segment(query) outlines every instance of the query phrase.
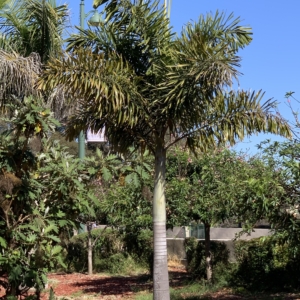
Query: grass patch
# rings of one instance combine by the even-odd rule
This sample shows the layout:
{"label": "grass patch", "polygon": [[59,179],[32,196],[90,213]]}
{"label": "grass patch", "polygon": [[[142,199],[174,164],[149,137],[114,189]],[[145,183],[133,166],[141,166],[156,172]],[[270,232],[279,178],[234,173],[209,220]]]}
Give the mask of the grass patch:
{"label": "grass patch", "polygon": [[[237,290],[225,289],[218,289],[200,284],[195,283],[178,289],[170,289],[170,300],[198,300],[225,299],[232,299],[229,297],[233,297],[242,300],[242,299],[253,300],[284,300],[288,299],[293,300],[299,299],[299,293],[295,294],[287,293],[272,293],[250,292],[244,290],[241,292]],[[135,300],[151,300],[154,298],[152,293],[143,292],[136,295]]]}
{"label": "grass patch", "polygon": [[[235,298],[240,300],[244,299],[251,300],[284,300],[288,299],[290,300],[295,299],[293,300],[299,299],[299,293],[283,293],[253,292],[243,289],[239,288],[235,289],[221,287],[218,285],[209,285],[204,282],[196,282],[185,285],[179,288],[170,288],[170,300],[197,300],[226,299],[231,299]],[[153,295],[151,292],[143,291],[135,295],[135,300],[148,300],[153,299]]]}
{"label": "grass patch", "polygon": [[73,295],[70,296],[75,297],[79,297],[83,296],[84,292],[82,290],[78,290],[80,291],[77,291],[71,294]]}
{"label": "grass patch", "polygon": [[146,293],[144,292],[139,294],[133,299],[140,300],[153,300],[153,294],[151,293]]}
{"label": "grass patch", "polygon": [[134,258],[129,255],[125,255],[121,253],[119,253],[111,256],[107,258],[100,259],[96,259],[95,262],[95,272],[106,272],[110,274],[128,276],[133,276],[147,273],[148,271],[145,267],[136,262]]}
{"label": "grass patch", "polygon": [[177,300],[182,299],[191,299],[189,300],[195,299],[199,299],[199,297],[201,297],[210,289],[206,286],[201,284],[194,283],[189,285],[188,285],[178,289],[171,289],[170,293],[171,299]]}
{"label": "grass patch", "polygon": [[[195,299],[199,299],[211,289],[207,287],[200,284],[194,283],[177,289],[171,288],[170,289],[170,296],[171,300],[190,299],[190,300]],[[153,299],[153,294],[145,291],[136,295],[135,299],[138,300],[148,300]]]}

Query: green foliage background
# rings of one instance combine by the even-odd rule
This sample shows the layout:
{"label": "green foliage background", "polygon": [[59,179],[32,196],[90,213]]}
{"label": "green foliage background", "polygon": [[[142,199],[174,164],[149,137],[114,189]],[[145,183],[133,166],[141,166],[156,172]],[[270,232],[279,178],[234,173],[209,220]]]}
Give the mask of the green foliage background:
{"label": "green foliage background", "polygon": [[248,241],[238,241],[235,245],[235,253],[237,260],[238,266],[237,270],[233,273],[232,281],[233,285],[240,286],[250,290],[260,291],[269,290],[277,291],[290,290],[294,290],[299,288],[299,280],[300,254],[298,249],[286,243],[282,243],[272,236],[264,239],[255,239]]}
{"label": "green foliage background", "polygon": [[[153,233],[149,230],[144,230],[136,232],[127,232],[120,229],[107,228],[105,229],[95,229],[91,231],[93,239],[98,238],[94,248],[93,249],[93,269],[98,272],[106,272],[114,274],[132,274],[137,270],[147,272],[151,271],[153,262]],[[81,233],[71,238],[66,249],[67,254],[64,258],[69,271],[84,272],[87,268],[87,261],[82,259],[87,256],[87,233]]]}

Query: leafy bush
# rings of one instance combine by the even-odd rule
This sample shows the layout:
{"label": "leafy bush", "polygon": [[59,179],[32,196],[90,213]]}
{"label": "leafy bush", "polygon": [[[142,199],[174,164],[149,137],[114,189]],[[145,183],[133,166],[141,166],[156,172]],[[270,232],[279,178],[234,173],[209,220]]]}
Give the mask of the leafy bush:
{"label": "leafy bush", "polygon": [[[193,277],[202,278],[206,277],[205,254],[205,245],[204,241],[197,241],[197,239],[193,237],[185,239],[185,246],[187,258],[187,270]],[[216,268],[218,264],[227,265],[228,263],[229,254],[225,243],[212,241],[211,242],[212,268]],[[214,279],[215,277],[214,271],[213,273]]]}
{"label": "leafy bush", "polygon": [[[229,285],[255,291],[278,291],[299,289],[300,285],[300,278],[299,274],[300,264],[300,254],[298,249],[286,243],[282,243],[274,237],[269,237],[262,239],[253,239],[249,241],[240,240],[234,243],[237,263],[228,263],[228,252],[224,243],[211,241],[211,246],[213,270],[213,278],[215,283],[222,286]],[[185,240],[185,245],[188,265],[187,270],[194,277],[201,278],[205,278],[205,254],[204,241],[198,241],[194,238],[189,238]]]}
{"label": "leafy bush", "polygon": [[300,256],[298,250],[287,244],[280,244],[275,238],[269,237],[271,238],[259,239],[253,239],[250,241],[239,241],[235,243],[235,251],[238,264],[238,268],[235,275],[235,284],[241,285],[251,290],[279,290],[295,288],[299,288],[299,282]]}
{"label": "leafy bush", "polygon": [[[142,268],[152,269],[153,261],[153,248],[152,244],[153,238],[153,233],[149,230],[142,230],[135,233],[127,233],[122,230],[112,229],[95,229],[91,231],[93,240],[98,239],[93,249],[93,269],[98,272],[121,273],[127,273],[127,271],[131,269]],[[67,254],[65,259],[65,263],[70,271],[82,272],[87,270],[87,241],[88,235],[86,231],[71,238],[67,246]]]}
{"label": "leafy bush", "polygon": [[70,155],[57,142],[49,143],[48,136],[59,124],[53,117],[49,109],[43,107],[43,100],[32,97],[25,97],[22,101],[18,101],[5,107],[13,113],[9,120],[3,119],[3,121],[10,125],[8,131],[0,133],[0,195],[0,283],[6,290],[6,296],[20,297],[26,293],[31,287],[35,287],[37,296],[46,284],[46,273],[60,265],[65,266],[61,260],[62,244],[61,236],[73,228],[80,214],[94,214],[93,208],[98,201],[89,187],[90,175],[95,173],[96,169]]}
{"label": "leafy bush", "polygon": [[126,233],[124,239],[126,247],[126,249],[131,256],[141,265],[150,269],[150,273],[152,273],[153,263],[153,232],[150,230],[142,230],[137,232],[132,232]]}
{"label": "leafy bush", "polygon": [[[96,258],[107,258],[112,255],[118,253],[123,247],[123,241],[122,237],[117,230],[109,229],[95,229],[91,231],[92,239],[97,239],[95,246],[93,248],[93,257],[94,263]],[[83,272],[87,270],[87,248],[88,232],[83,233],[79,234],[72,237],[67,245],[66,265],[67,265],[69,271]]]}
{"label": "leafy bush", "polygon": [[94,267],[95,271],[102,272],[108,272],[114,274],[123,272],[126,266],[126,258],[123,253],[117,253],[103,259],[96,258],[96,262]]}
{"label": "leafy bush", "polygon": [[94,267],[95,271],[100,272],[107,272],[113,274],[129,274],[134,270],[136,269],[137,265],[133,258],[125,253],[116,253],[107,258],[101,258],[103,259],[96,258],[94,263]]}

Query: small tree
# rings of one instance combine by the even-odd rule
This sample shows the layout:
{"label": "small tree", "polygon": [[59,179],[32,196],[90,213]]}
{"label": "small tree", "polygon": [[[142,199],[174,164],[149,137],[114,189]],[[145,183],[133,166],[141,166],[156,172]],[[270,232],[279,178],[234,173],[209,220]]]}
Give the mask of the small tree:
{"label": "small tree", "polygon": [[171,216],[177,217],[177,221],[188,223],[192,221],[200,222],[204,223],[205,239],[206,275],[208,281],[212,280],[212,268],[210,248],[210,229],[212,225],[223,222],[227,219],[234,219],[238,222],[243,221],[245,226],[245,230],[251,230],[257,221],[266,216],[266,211],[261,210],[262,206],[271,207],[281,201],[283,194],[281,183],[274,169],[266,164],[261,158],[253,157],[248,158],[246,154],[236,153],[227,149],[219,149],[205,153],[199,153],[196,157],[186,152],[177,150],[169,156],[168,160],[170,161],[167,188],[168,211]]}
{"label": "small tree", "polygon": [[[167,185],[167,200],[170,215],[179,216],[179,220],[185,219],[185,223],[188,224],[192,221],[204,223],[205,243],[206,276],[209,283],[212,279],[212,267],[210,245],[210,229],[212,225],[223,221],[233,215],[232,204],[235,198],[235,192],[233,187],[237,183],[239,174],[235,167],[238,162],[236,154],[224,149],[198,154],[196,157],[188,153],[177,150],[169,159],[179,166],[178,171],[173,174],[172,178]],[[179,195],[177,195],[178,191],[177,183],[179,180]],[[173,200],[178,198],[178,202]],[[185,215],[180,217],[181,213]]]}
{"label": "small tree", "polygon": [[112,179],[115,179],[118,175],[118,171],[121,166],[121,160],[116,156],[118,155],[109,154],[105,156],[97,147],[96,149],[95,156],[92,157],[86,160],[91,167],[89,169],[93,176],[89,185],[98,199],[97,203],[92,203],[92,214],[88,211],[85,213],[80,214],[79,218],[80,222],[86,224],[87,232],[87,250],[88,272],[89,276],[93,274],[93,249],[101,235],[100,233],[94,240],[91,233],[91,232],[95,223],[103,218],[103,212],[101,208],[101,202],[105,199],[103,199],[107,189],[107,184],[111,184]]}
{"label": "small tree", "polygon": [[143,229],[151,227],[151,217],[149,213],[151,209],[152,200],[149,189],[150,175],[151,171],[149,163],[153,158],[149,155],[149,151],[145,151],[143,155],[139,155],[132,149],[123,155],[119,156],[111,153],[105,154],[96,148],[95,156],[89,158],[85,161],[97,171],[91,180],[90,186],[99,201],[93,208],[94,214],[81,214],[79,217],[80,222],[86,224],[88,234],[87,235],[88,273],[92,275],[93,269],[93,249],[101,235],[101,231],[93,240],[92,229],[92,225],[96,222],[100,222],[108,226],[120,228],[125,228],[125,232],[134,232],[137,234]]}
{"label": "small tree", "polygon": [[[278,201],[266,205],[265,201],[257,201],[256,206],[256,211],[265,215],[275,233],[276,238],[279,238],[280,241],[289,243],[289,247],[293,247],[297,253],[300,239],[300,216],[299,209],[300,205],[299,196],[299,180],[300,176],[299,171],[299,165],[300,151],[299,142],[297,138],[293,140],[285,142],[276,142],[272,143],[268,141],[261,143],[260,147],[263,152],[263,157],[266,162],[272,166],[280,180],[282,192],[282,197],[278,199]],[[269,192],[273,194],[273,190]]]}

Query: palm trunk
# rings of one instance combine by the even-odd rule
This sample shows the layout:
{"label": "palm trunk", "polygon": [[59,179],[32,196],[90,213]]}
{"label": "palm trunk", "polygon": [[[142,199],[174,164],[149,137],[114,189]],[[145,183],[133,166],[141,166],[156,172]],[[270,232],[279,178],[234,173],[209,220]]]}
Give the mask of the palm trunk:
{"label": "palm trunk", "polygon": [[212,278],[212,268],[211,257],[210,240],[210,224],[204,223],[205,233],[205,251],[206,269],[206,273],[208,282],[211,282]]}
{"label": "palm trunk", "polygon": [[166,211],[165,188],[165,180],[166,158],[166,151],[162,144],[158,144],[156,149],[155,158],[155,179],[153,203],[153,220],[154,242],[154,251],[153,274],[153,300],[170,300],[169,281],[167,259],[166,229]]}
{"label": "palm trunk", "polygon": [[91,232],[92,228],[92,224],[90,222],[87,224],[88,238],[88,274],[91,275],[93,274],[93,270],[92,255],[93,255],[92,252],[93,249],[92,240]]}

